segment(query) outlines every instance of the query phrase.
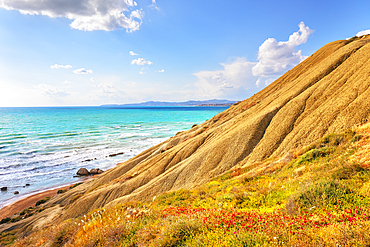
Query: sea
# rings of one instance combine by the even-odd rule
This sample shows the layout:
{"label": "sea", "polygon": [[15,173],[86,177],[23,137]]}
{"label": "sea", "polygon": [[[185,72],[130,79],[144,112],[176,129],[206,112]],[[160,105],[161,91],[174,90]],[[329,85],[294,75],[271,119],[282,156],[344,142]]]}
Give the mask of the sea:
{"label": "sea", "polygon": [[[208,107],[204,106],[178,107],[120,107],[38,107],[16,108],[0,108],[0,187],[7,187],[7,191],[0,191],[0,208],[22,198],[38,192],[60,187],[79,182],[83,178],[75,176],[78,169],[83,167],[88,169],[99,168],[105,171],[151,147],[164,141],[179,132],[190,128],[195,124],[202,123],[228,107]],[[16,190],[20,194],[13,194]]]}

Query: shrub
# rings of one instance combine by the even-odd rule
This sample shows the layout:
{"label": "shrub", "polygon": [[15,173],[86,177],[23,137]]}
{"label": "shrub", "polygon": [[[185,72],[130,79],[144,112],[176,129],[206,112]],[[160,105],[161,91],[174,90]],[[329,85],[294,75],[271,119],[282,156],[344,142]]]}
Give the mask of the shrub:
{"label": "shrub", "polygon": [[3,219],[0,221],[0,224],[9,223],[7,222],[11,221],[11,218],[9,217],[7,217]]}
{"label": "shrub", "polygon": [[84,182],[79,182],[81,183],[77,183],[69,187],[69,189],[70,189],[74,188],[82,184]]}
{"label": "shrub", "polygon": [[354,135],[351,139],[350,141],[352,142],[356,142],[360,140],[363,136],[360,134],[356,134],[358,135]]}
{"label": "shrub", "polygon": [[10,222],[13,222],[11,223],[16,222],[20,220],[21,220],[21,216],[18,216],[14,218],[11,218]]}
{"label": "shrub", "polygon": [[25,215],[25,217],[28,217],[33,215],[33,207],[28,207],[30,208],[27,208],[20,212],[21,217],[22,216]]}
{"label": "shrub", "polygon": [[323,147],[318,149],[313,149],[300,156],[297,161],[298,164],[300,164],[304,162],[310,162],[318,158],[324,157],[334,152],[334,150],[333,148]]}
{"label": "shrub", "polygon": [[45,203],[50,200],[50,197],[46,197],[46,198],[40,200],[36,202],[35,206],[38,206]]}
{"label": "shrub", "polygon": [[357,194],[350,188],[345,184],[330,180],[324,180],[315,183],[310,186],[294,196],[294,201],[301,210],[312,209],[332,209],[336,206],[347,208],[355,206],[362,206],[365,201],[363,196]]}
{"label": "shrub", "polygon": [[190,219],[185,217],[185,218],[174,219],[176,218],[170,219],[173,220],[170,224],[165,226],[166,227],[164,233],[163,231],[162,237],[157,240],[153,240],[156,242],[155,246],[166,246],[171,247],[180,246],[188,239],[198,234],[201,230],[201,225],[198,221]]}
{"label": "shrub", "polygon": [[344,164],[333,173],[332,176],[333,179],[340,179],[338,180],[348,179],[352,178],[355,174],[358,174],[362,172],[366,171],[366,169],[362,167],[357,164]]}

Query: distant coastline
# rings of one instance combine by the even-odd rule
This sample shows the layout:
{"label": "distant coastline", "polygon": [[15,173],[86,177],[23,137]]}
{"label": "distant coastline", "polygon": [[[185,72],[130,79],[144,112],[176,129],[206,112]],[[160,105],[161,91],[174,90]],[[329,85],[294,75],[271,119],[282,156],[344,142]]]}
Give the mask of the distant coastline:
{"label": "distant coastline", "polygon": [[235,103],[226,103],[224,104],[205,104],[197,105],[195,106],[199,106],[203,107],[204,106],[211,107],[215,106],[213,107],[224,107],[233,105]]}
{"label": "distant coastline", "polygon": [[222,100],[216,99],[211,99],[213,100],[197,101],[176,102],[170,102],[150,101],[140,103],[122,104],[108,104],[102,105],[99,107],[130,107],[151,106],[230,106],[236,103],[237,101]]}

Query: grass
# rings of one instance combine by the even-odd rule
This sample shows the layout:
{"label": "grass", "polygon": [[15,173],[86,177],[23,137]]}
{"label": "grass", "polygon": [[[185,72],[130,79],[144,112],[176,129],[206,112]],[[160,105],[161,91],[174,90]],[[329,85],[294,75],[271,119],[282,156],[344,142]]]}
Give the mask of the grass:
{"label": "grass", "polygon": [[82,217],[66,221],[35,232],[23,239],[16,240],[13,246],[199,246],[367,246],[370,242],[370,124],[338,134],[330,134],[302,149],[292,151],[293,155],[290,161],[280,162],[278,158],[272,158],[245,168],[236,168],[211,180],[207,183],[189,190],[185,189],[164,193],[147,202],[132,202],[109,208],[98,209]]}

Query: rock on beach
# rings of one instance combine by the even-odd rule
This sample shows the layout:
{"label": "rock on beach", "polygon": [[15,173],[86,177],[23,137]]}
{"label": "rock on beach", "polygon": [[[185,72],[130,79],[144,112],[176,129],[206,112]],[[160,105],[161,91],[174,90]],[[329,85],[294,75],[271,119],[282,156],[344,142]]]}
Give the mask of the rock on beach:
{"label": "rock on beach", "polygon": [[85,168],[80,168],[77,173],[77,175],[82,176],[86,176],[90,175],[89,171]]}
{"label": "rock on beach", "polygon": [[90,174],[92,175],[99,174],[104,173],[102,172],[104,171],[99,168],[94,168],[90,170]]}
{"label": "rock on beach", "polygon": [[103,173],[104,171],[99,168],[94,168],[89,171],[85,168],[80,168],[77,173],[78,176],[83,176],[94,175]]}

